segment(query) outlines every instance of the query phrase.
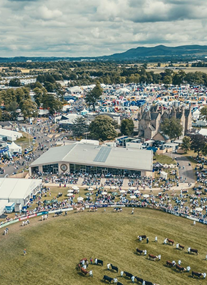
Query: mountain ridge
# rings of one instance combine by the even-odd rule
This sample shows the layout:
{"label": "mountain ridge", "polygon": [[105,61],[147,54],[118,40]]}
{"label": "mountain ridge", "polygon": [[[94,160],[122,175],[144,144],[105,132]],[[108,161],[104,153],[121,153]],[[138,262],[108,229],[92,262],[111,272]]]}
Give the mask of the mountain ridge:
{"label": "mountain ridge", "polygon": [[173,47],[162,45],[157,45],[159,46],[149,47],[141,47],[133,48],[121,53],[116,53],[110,56],[106,56],[106,58],[121,59],[129,60],[136,59],[143,57],[143,58],[152,57],[184,57],[191,56],[189,57],[196,56],[207,56],[207,46],[205,45],[186,45]]}
{"label": "mountain ridge", "polygon": [[163,45],[159,45],[152,47],[145,47],[141,46],[127,50],[123,52],[115,53],[111,55],[100,56],[92,57],[54,57],[37,57],[39,56],[33,57],[26,56],[6,57],[0,57],[0,63],[7,62],[26,62],[27,60],[31,60],[36,62],[39,61],[41,62],[46,61],[57,61],[61,60],[76,61],[86,60],[103,61],[131,61],[136,60],[140,61],[145,60],[143,61],[150,60],[156,61],[163,60],[181,60],[200,59],[204,59],[207,55],[207,45],[185,45],[172,47]]}

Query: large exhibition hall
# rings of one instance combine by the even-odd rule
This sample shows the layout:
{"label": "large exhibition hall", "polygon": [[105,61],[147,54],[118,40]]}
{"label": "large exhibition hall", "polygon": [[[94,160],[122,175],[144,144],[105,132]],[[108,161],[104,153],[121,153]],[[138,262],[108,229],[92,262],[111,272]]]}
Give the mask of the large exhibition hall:
{"label": "large exhibition hall", "polygon": [[39,172],[47,174],[54,174],[67,172],[68,173],[76,173],[105,174],[109,173],[115,175],[123,175],[127,176],[131,174],[144,175],[151,175],[153,164],[153,152],[148,150],[132,149],[123,148],[119,147],[99,146],[88,144],[71,143],[71,144],[59,147],[55,147],[50,149],[42,155],[30,165],[30,174]]}

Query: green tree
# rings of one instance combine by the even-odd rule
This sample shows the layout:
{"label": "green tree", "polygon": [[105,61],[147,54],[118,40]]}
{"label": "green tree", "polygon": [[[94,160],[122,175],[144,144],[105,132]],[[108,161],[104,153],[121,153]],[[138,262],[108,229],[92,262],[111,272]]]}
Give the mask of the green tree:
{"label": "green tree", "polygon": [[173,83],[174,85],[178,85],[182,84],[184,79],[186,75],[184,71],[182,70],[178,71],[180,72],[174,74],[173,79]]}
{"label": "green tree", "polygon": [[54,114],[56,112],[61,110],[62,108],[62,104],[60,100],[56,98],[55,97],[53,94],[43,93],[42,104],[43,102],[43,108],[48,109],[50,114]]}
{"label": "green tree", "polygon": [[202,153],[205,157],[207,154],[207,143],[206,143],[202,150]]}
{"label": "green tree", "polygon": [[190,137],[185,136],[183,139],[182,145],[181,146],[181,150],[182,148],[185,152],[186,154],[189,149],[190,149],[191,145],[191,141]]}
{"label": "green tree", "polygon": [[2,120],[4,121],[8,121],[12,119],[10,112],[6,111],[2,112]]}
{"label": "green tree", "polygon": [[6,110],[11,114],[11,118],[12,120],[16,120],[17,116],[17,114],[16,110],[18,109],[18,105],[17,102],[13,101],[8,105],[6,106]]}
{"label": "green tree", "polygon": [[44,86],[48,92],[53,92],[56,87],[56,85],[55,84],[48,81],[47,80],[44,84]]}
{"label": "green tree", "polygon": [[191,135],[191,149],[195,151],[194,152],[198,154],[199,157],[200,151],[201,153],[204,148],[206,144],[206,142],[205,137],[200,134],[194,134],[196,135]]}
{"label": "green tree", "polygon": [[22,88],[17,88],[16,91],[16,101],[19,103],[24,100],[24,92]]}
{"label": "green tree", "polygon": [[75,137],[79,137],[84,135],[84,132],[85,134],[88,130],[88,127],[86,123],[86,121],[84,117],[78,117],[74,120],[72,130],[73,130],[73,134]]}
{"label": "green tree", "polygon": [[202,116],[206,116],[204,117],[207,118],[207,106],[203,107],[200,111]]}
{"label": "green tree", "polygon": [[9,105],[12,101],[16,101],[15,90],[13,89],[8,89],[5,91],[1,91],[1,95],[2,101],[3,101],[5,106]]}
{"label": "green tree", "polygon": [[42,88],[42,84],[38,81],[36,81],[33,86],[32,88],[36,88],[36,87],[41,89]]}
{"label": "green tree", "polygon": [[163,79],[163,83],[167,85],[170,84],[172,84],[172,77],[168,75],[165,75]]}
{"label": "green tree", "polygon": [[34,97],[35,101],[38,107],[40,107],[41,103],[42,103],[43,95],[43,90],[37,87],[33,90],[35,94]]}
{"label": "green tree", "polygon": [[15,87],[19,87],[21,84],[20,79],[16,78],[14,78],[9,81],[9,86]]}
{"label": "green tree", "polygon": [[32,99],[26,99],[28,100],[24,100],[20,105],[21,110],[25,118],[27,118],[36,117],[38,113],[37,108],[37,107],[36,103],[31,100]]}
{"label": "green tree", "polygon": [[91,138],[104,141],[105,140],[113,140],[117,135],[117,133],[114,126],[115,125],[114,122],[109,116],[105,115],[100,115],[96,117],[94,121],[93,120],[89,126],[89,129]]}
{"label": "green tree", "polygon": [[161,125],[161,130],[165,135],[169,136],[169,137],[171,140],[177,138],[182,135],[183,128],[181,124],[180,125],[180,120],[177,119],[173,117],[174,118],[166,119],[165,119]]}
{"label": "green tree", "polygon": [[141,66],[145,69],[147,69],[148,65],[149,64],[145,63]]}
{"label": "green tree", "polygon": [[93,107],[94,112],[95,110],[95,106],[97,101],[99,100],[103,90],[102,89],[99,82],[97,82],[95,87],[89,92],[88,93],[85,98],[85,100],[88,105],[92,105]]}
{"label": "green tree", "polygon": [[120,129],[122,134],[125,135],[131,135],[133,133],[134,127],[134,123],[132,119],[123,119],[121,123],[121,125]]}

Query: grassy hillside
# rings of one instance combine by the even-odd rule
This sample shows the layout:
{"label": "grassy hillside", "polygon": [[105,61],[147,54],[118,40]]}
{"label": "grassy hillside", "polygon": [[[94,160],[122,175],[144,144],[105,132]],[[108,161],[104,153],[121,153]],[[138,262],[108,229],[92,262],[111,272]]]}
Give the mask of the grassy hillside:
{"label": "grassy hillside", "polygon": [[114,60],[125,60],[129,59],[150,58],[155,58],[159,57],[163,58],[190,57],[194,56],[203,57],[207,54],[207,46],[195,45],[189,45],[173,47],[166,46],[162,45],[157,45],[159,46],[149,47],[139,47],[130,49],[122,53],[120,53],[114,54],[110,56],[106,56],[106,58]]}
{"label": "grassy hillside", "polygon": [[[135,213],[131,216],[131,209],[123,209],[123,213],[114,213],[112,209],[107,209],[105,213],[101,208],[95,213],[86,212],[80,213],[70,213],[66,216],[56,217],[49,216],[48,221],[42,221],[38,218],[32,219],[29,226],[21,227],[19,223],[11,226],[7,236],[0,235],[1,256],[0,261],[0,285],[31,284],[35,285],[68,284],[74,285],[103,284],[101,280],[104,274],[113,277],[117,276],[119,281],[125,284],[131,284],[131,280],[119,277],[119,274],[107,271],[106,264],[111,263],[119,267],[119,270],[125,270],[146,280],[165,285],[206,284],[206,280],[198,280],[191,278],[189,273],[180,273],[171,268],[165,266],[166,260],[182,260],[183,267],[190,266],[193,270],[205,272],[207,267],[206,254],[206,226],[199,224],[193,226],[192,221],[152,210],[135,208]],[[104,266],[89,265],[89,269],[93,270],[94,278],[86,277],[76,270],[76,265],[82,257],[101,258],[104,262]],[[189,255],[186,249],[182,251],[176,250],[175,246],[163,245],[163,241],[166,237],[199,250],[199,256]],[[153,262],[142,256],[135,255],[135,248],[147,249],[149,254],[162,254],[161,261]],[[149,238],[149,245],[144,240],[141,244],[137,240],[138,234],[146,234]],[[27,256],[23,255],[23,248],[27,248]],[[158,243],[154,242],[154,236],[158,236]]]}

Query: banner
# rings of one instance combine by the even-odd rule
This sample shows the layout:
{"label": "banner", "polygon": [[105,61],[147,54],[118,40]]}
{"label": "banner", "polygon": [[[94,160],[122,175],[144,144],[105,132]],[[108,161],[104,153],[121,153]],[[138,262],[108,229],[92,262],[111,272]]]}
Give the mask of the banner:
{"label": "banner", "polygon": [[2,228],[10,225],[15,223],[19,221],[18,219],[11,221],[1,225],[0,224],[0,228]]}
{"label": "banner", "polygon": [[36,212],[35,214],[29,215],[24,217],[20,217],[19,220],[20,221],[21,221],[32,218],[37,216]]}
{"label": "banner", "polygon": [[52,210],[48,212],[49,214],[61,212],[64,212],[73,210],[73,208],[65,208],[67,209],[62,209]]}
{"label": "banner", "polygon": [[39,216],[43,215],[48,214],[48,211],[45,211],[37,213],[37,216]]}

